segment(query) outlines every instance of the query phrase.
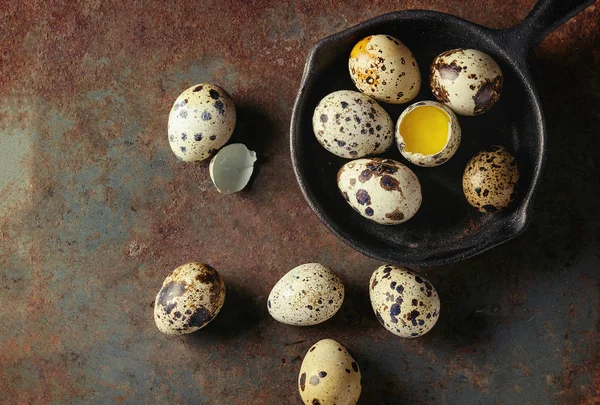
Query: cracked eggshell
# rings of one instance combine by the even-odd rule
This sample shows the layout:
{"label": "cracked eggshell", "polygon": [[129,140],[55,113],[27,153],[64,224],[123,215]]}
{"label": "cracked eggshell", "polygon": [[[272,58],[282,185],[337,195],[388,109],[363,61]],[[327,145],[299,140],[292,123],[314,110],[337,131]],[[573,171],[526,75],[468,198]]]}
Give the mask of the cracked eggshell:
{"label": "cracked eggshell", "polygon": [[318,103],[313,115],[313,129],[316,137],[320,144],[330,152],[340,157],[351,159],[383,153],[390,148],[393,142],[393,122],[385,110],[372,99],[356,91],[342,90],[327,95]]}
{"label": "cracked eggshell", "polygon": [[314,325],[325,321],[332,317],[341,308],[344,298],[344,285],[338,276],[330,269],[322,264],[314,263],[308,263],[295,267],[283,276],[272,289],[267,302],[268,311],[273,318],[282,323],[291,325],[304,326]]}
{"label": "cracked eggshell", "polygon": [[164,281],[162,287],[156,297],[154,308],[154,317],[156,325],[161,332],[172,335],[178,335],[192,333],[202,328],[215,318],[224,303],[226,290],[223,281],[215,269],[205,263],[192,262],[183,265],[174,270]]}
{"label": "cracked eggshell", "polygon": [[357,363],[343,346],[334,340],[330,339],[324,339],[314,344],[306,354],[301,365],[298,381],[298,387],[303,403],[307,405],[354,405],[358,402],[361,392],[361,374]]}
{"label": "cracked eggshell", "polygon": [[176,100],[170,112],[168,124],[169,143],[174,154],[181,160],[188,162],[205,160],[227,143],[231,136],[235,127],[236,119],[236,111],[233,101],[227,92],[218,86],[210,84],[200,84],[191,87],[184,91]]}
{"label": "cracked eggshell", "polygon": [[369,292],[372,307],[378,320],[387,330],[396,335],[407,338],[415,338],[423,335],[433,328],[438,319],[440,311],[440,301],[437,291],[426,278],[406,269],[390,265],[384,265],[375,270],[370,279]]}
{"label": "cracked eggshell", "polygon": [[400,224],[410,219],[417,213],[422,201],[421,187],[418,178],[408,167],[394,160],[375,158],[371,159],[359,159],[347,163],[338,171],[337,180],[338,188],[349,205],[364,217],[381,224],[388,225]]}
{"label": "cracked eggshell", "polygon": [[[404,110],[398,119],[395,132],[396,145],[403,156],[410,162],[416,165],[424,167],[433,167],[438,166],[448,161],[457,152],[461,139],[461,128],[458,120],[455,114],[447,107],[440,103],[433,101],[421,101],[411,105]],[[412,153],[405,150],[405,144],[401,132],[401,125],[402,121],[407,114],[417,108],[424,106],[428,106],[437,107],[449,116],[448,133],[448,139],[441,151],[432,155],[426,155],[418,153]]]}
{"label": "cracked eggshell", "polygon": [[496,212],[506,209],[514,199],[519,178],[519,173],[516,159],[502,146],[494,146],[487,150],[480,152],[471,159],[467,165],[463,175],[463,191],[469,204],[476,208],[480,211],[486,213]]}
{"label": "cracked eggshell", "polygon": [[349,62],[350,75],[354,83],[359,90],[379,101],[394,104],[408,103],[418,95],[421,84],[420,72],[415,58],[410,50],[401,42],[397,39],[388,35],[373,35],[365,38],[358,42],[351,51]]}
{"label": "cracked eggshell", "polygon": [[248,183],[252,175],[254,168],[254,164],[257,160],[255,152],[250,150],[244,145],[240,143],[234,143],[226,146],[217,153],[211,160],[209,167],[209,173],[212,181],[218,191],[223,194],[230,194],[241,191]]}
{"label": "cracked eggshell", "polygon": [[433,61],[430,68],[430,83],[431,89],[436,99],[443,103],[458,114],[469,116],[479,115],[487,111],[499,100],[503,87],[503,75],[499,66],[490,56],[483,52],[473,49],[453,49],[438,55]]}

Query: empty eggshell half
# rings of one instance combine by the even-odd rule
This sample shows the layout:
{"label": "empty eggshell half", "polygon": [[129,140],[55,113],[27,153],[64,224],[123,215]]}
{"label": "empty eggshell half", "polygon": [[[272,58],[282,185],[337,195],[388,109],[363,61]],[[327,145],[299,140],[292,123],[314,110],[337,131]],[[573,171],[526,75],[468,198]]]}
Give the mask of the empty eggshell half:
{"label": "empty eggshell half", "polygon": [[250,150],[244,145],[240,143],[236,143],[227,146],[221,149],[212,159],[209,168],[210,176],[213,183],[219,192],[225,194],[230,194],[240,191],[248,184],[253,172],[254,164],[257,160],[255,152]]}

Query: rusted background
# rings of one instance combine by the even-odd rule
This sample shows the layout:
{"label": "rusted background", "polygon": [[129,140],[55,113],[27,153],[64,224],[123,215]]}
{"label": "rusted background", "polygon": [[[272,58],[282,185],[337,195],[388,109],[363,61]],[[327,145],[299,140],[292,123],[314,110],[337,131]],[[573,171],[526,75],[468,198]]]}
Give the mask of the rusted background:
{"label": "rusted background", "polygon": [[[370,309],[366,286],[371,272],[380,264],[357,253],[332,236],[305,204],[293,175],[288,151],[288,124],[306,53],[317,39],[379,14],[399,9],[424,8],[448,12],[493,28],[507,27],[520,21],[532,6],[531,0],[341,2],[337,1],[191,1],[168,5],[161,2],[45,1],[1,1],[0,6],[0,360],[0,403],[124,403],[299,404],[296,381],[302,355],[313,342],[329,336],[348,346],[363,369],[363,404],[600,404],[599,148],[600,114],[600,7],[596,4],[551,35],[537,50],[532,67],[547,117],[549,137],[548,160],[531,228],[521,237],[471,260],[426,271],[442,295],[442,317],[432,332],[417,340],[400,340],[380,327]],[[235,137],[260,152],[260,166],[248,191],[224,197],[213,190],[206,164],[182,164],[171,154],[166,135],[167,115],[173,101],[182,90],[199,82],[215,82],[230,91],[240,114]],[[164,277],[177,266],[191,260],[207,261],[221,271],[229,290],[223,311],[209,327],[193,335],[180,337],[163,336],[153,324],[152,303]],[[286,270],[309,260],[333,266],[348,286],[347,300],[338,316],[319,327],[295,328],[279,324],[269,317],[264,304],[271,287]]]}

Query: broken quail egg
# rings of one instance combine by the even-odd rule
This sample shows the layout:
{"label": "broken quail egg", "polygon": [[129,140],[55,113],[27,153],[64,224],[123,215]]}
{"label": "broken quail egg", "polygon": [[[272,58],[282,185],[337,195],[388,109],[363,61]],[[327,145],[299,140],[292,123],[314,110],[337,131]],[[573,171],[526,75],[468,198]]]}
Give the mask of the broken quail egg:
{"label": "broken quail egg", "polygon": [[344,299],[344,286],[341,280],[330,268],[318,263],[308,263],[296,267],[284,275],[273,288],[269,296],[267,303],[268,310],[272,317],[282,323],[300,326],[314,325],[325,321],[332,317],[340,308]]}
{"label": "broken quail egg", "polygon": [[372,99],[356,91],[341,90],[328,95],[321,100],[314,111],[312,123],[314,132],[319,143],[331,153],[344,158],[356,158],[382,153],[391,147],[393,140],[393,122],[385,110]]}
{"label": "broken quail egg", "polygon": [[430,83],[431,89],[436,99],[443,103],[458,114],[469,116],[481,114],[487,111],[499,100],[503,87],[503,75],[500,68],[493,58],[483,52],[473,49],[453,49],[436,56],[430,68]]}
{"label": "broken quail egg", "polygon": [[419,92],[421,84],[420,72],[416,61],[410,50],[399,40],[389,35],[372,35],[361,40],[352,49],[349,60],[349,68],[352,80],[360,91],[382,102],[397,104],[408,102],[415,98]]}
{"label": "broken quail egg", "polygon": [[358,402],[361,392],[361,374],[357,363],[348,352],[346,348],[336,341],[331,339],[323,339],[314,344],[305,355],[301,365],[298,381],[298,387],[303,403],[307,405],[354,405]]}
{"label": "broken quail egg", "polygon": [[457,151],[461,138],[461,129],[457,118],[449,108],[435,101],[420,101],[406,108],[400,116],[396,128],[396,143],[402,155],[409,161],[414,164],[425,167],[431,167],[441,165],[450,159]]}
{"label": "broken quail egg", "polygon": [[236,122],[236,111],[233,101],[227,92],[218,86],[210,84],[200,84],[191,87],[184,91],[176,100],[170,112],[168,124],[169,143],[174,154],[181,160],[188,162],[205,160],[227,143],[233,132]]}
{"label": "broken quail egg", "polygon": [[408,167],[394,160],[373,158],[371,159],[359,159],[347,163],[338,171],[337,180],[338,187],[344,198],[350,206],[364,217],[381,224],[388,225],[400,224],[410,219],[417,213],[422,201],[421,187],[418,178]]}
{"label": "broken quail egg", "polygon": [[231,194],[242,190],[248,183],[252,175],[254,162],[256,161],[256,153],[250,150],[243,144],[238,143],[231,144],[223,148],[212,158],[209,168],[210,176],[213,183],[219,192],[225,194]]}
{"label": "broken quail egg", "polygon": [[379,322],[390,332],[401,337],[413,338],[421,336],[429,331],[437,322],[440,311],[440,301],[437,292],[431,283],[424,277],[414,272],[400,267],[389,265],[384,265],[375,270],[370,279],[369,292],[372,307]]}
{"label": "broken quail egg", "polygon": [[489,213],[503,210],[507,208],[514,198],[519,177],[518,165],[516,160],[503,146],[494,146],[489,149],[481,152],[474,156],[468,163],[463,175],[463,190],[468,202],[480,211]]}
{"label": "broken quail egg", "polygon": [[219,312],[225,300],[225,285],[217,271],[207,264],[195,262],[191,262],[176,268],[164,281],[162,287],[156,297],[154,308],[154,317],[156,325],[160,331],[166,334],[177,335],[192,333],[202,328],[214,319]]}

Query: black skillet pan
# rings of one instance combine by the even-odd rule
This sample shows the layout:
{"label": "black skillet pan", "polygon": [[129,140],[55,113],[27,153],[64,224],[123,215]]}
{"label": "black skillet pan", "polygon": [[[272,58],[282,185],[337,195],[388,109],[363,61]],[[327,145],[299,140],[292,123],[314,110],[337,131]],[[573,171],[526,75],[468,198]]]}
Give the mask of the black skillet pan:
{"label": "black skillet pan", "polygon": [[[524,231],[531,216],[533,198],[539,182],[545,156],[546,130],[540,101],[527,66],[527,59],[534,47],[552,31],[595,1],[591,0],[540,0],[522,23],[509,29],[493,30],[450,15],[429,11],[403,11],[382,15],[319,41],[309,54],[294,109],[291,124],[291,155],[296,176],[307,202],[324,224],[346,243],[364,254],[383,261],[410,266],[426,266],[450,263],[473,256],[517,236]],[[417,59],[422,75],[422,90],[414,102],[425,99],[434,100],[428,85],[429,66],[435,56],[444,51],[455,48],[475,48],[490,54],[499,64],[504,74],[504,90],[499,102],[487,113],[474,117],[459,116],[462,132],[462,141],[458,151],[450,161],[436,168],[419,168],[405,161],[394,146],[382,156],[398,160],[408,165],[420,179],[424,200],[417,215],[404,224],[393,226],[379,225],[356,214],[340,195],[336,185],[336,172],[347,160],[334,156],[319,145],[312,131],[312,115],[315,107],[325,95],[340,89],[355,89],[348,72],[348,58],[354,43],[371,34],[387,34],[398,38],[409,47]],[[507,211],[490,214],[480,213],[468,204],[463,194],[461,181],[464,168],[474,154],[494,144],[503,145],[516,156],[520,169],[520,184],[517,198]],[[406,106],[383,105],[395,122]]]}

